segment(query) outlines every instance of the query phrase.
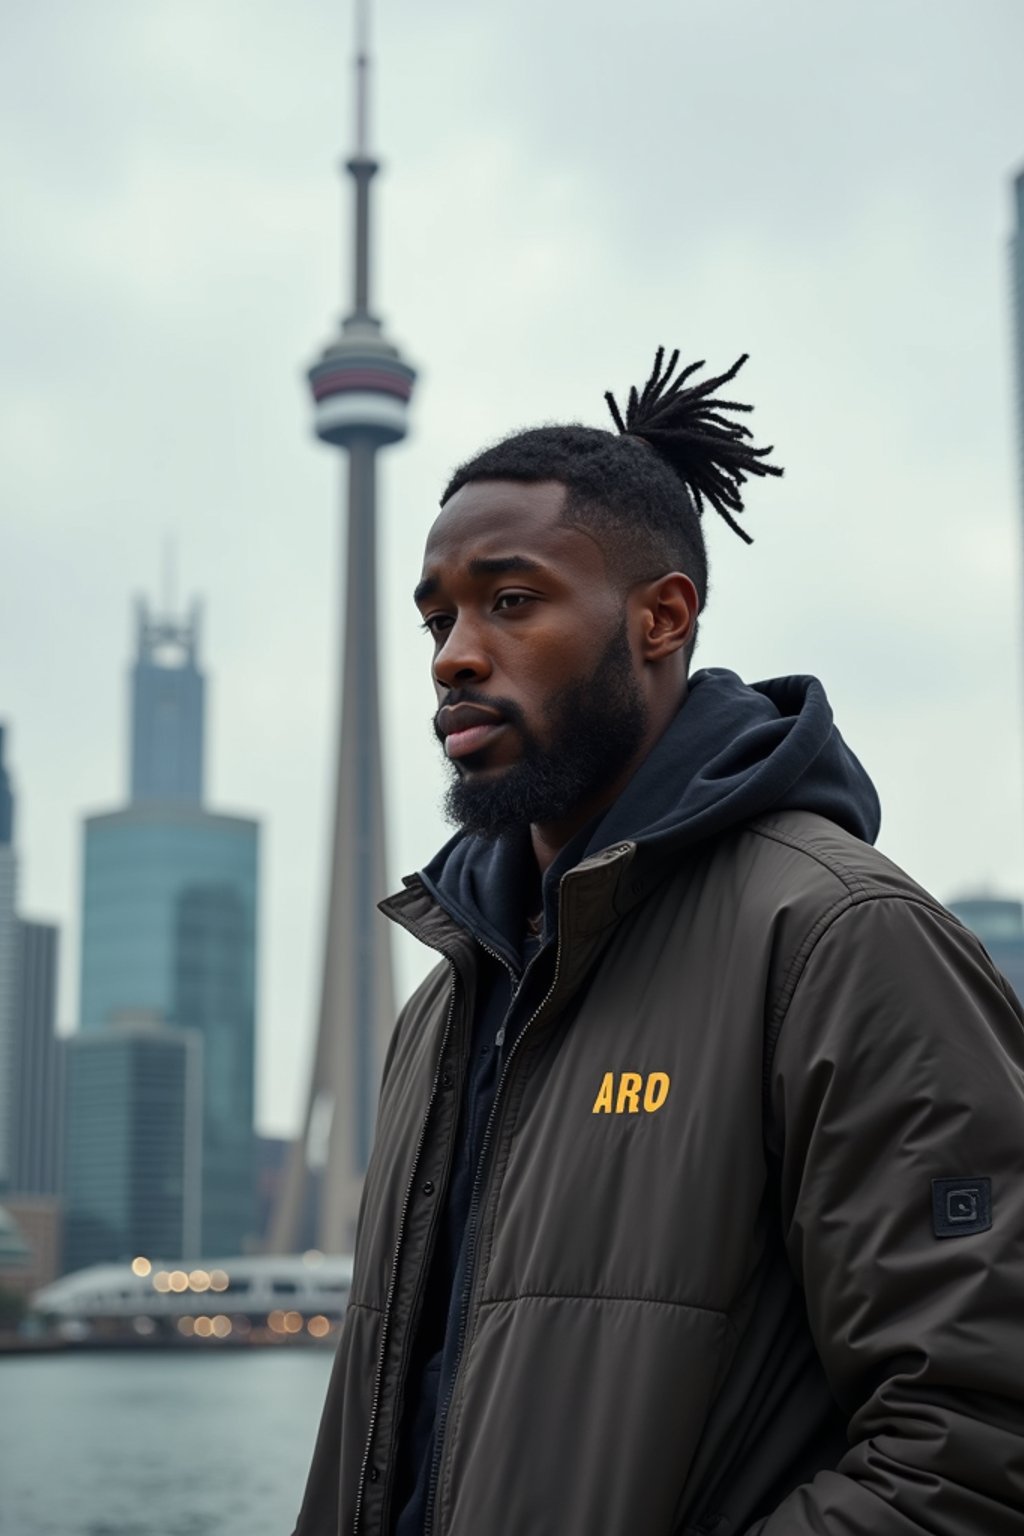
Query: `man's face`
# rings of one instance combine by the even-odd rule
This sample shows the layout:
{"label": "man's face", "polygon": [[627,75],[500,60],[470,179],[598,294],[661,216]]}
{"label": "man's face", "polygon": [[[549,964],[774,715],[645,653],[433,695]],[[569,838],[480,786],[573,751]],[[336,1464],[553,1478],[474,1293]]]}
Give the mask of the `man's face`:
{"label": "man's face", "polygon": [[450,818],[478,835],[495,836],[518,826],[564,822],[586,811],[635,755],[646,729],[647,712],[629,639],[622,589],[610,578],[602,548],[590,533],[559,521],[566,493],[558,481],[524,484],[495,480],[467,484],[446,503],[428,538],[416,600],[434,642],[433,675],[439,708],[434,724],[454,777],[446,803]]}

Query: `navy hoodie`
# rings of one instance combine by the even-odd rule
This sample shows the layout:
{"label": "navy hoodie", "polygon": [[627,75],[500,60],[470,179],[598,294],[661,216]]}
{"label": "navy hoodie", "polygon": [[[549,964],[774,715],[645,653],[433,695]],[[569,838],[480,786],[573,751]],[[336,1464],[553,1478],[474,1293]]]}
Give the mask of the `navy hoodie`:
{"label": "navy hoodie", "polygon": [[576,835],[547,870],[542,884],[543,924],[537,940],[523,942],[529,906],[535,905],[536,871],[528,830],[492,842],[458,833],[420,874],[440,905],[482,945],[481,982],[474,1019],[471,1057],[446,1203],[410,1366],[401,1431],[397,1536],[422,1536],[430,1496],[433,1468],[458,1359],[458,1326],[464,1294],[470,1283],[466,1238],[481,1147],[505,1053],[548,982],[557,917],[558,885],[563,874],[587,857],[620,842],[634,842],[637,871],[664,866],[666,874],[686,849],[770,811],[800,809],[824,816],[865,841],[874,843],[880,820],[878,797],[866,772],[837,731],[823,686],[813,677],[788,677],[747,685],[732,671],[708,668],[693,675],[684,705],[611,807]]}

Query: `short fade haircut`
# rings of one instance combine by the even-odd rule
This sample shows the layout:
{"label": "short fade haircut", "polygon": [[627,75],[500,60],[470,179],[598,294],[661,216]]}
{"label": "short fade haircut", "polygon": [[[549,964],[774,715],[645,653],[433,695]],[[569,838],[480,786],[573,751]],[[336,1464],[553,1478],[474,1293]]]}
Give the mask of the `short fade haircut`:
{"label": "short fade haircut", "polygon": [[469,482],[494,479],[531,483],[553,480],[565,485],[567,495],[562,519],[568,524],[582,524],[601,533],[611,558],[609,564],[625,587],[678,568],[691,577],[703,606],[707,584],[707,560],[702,527],[691,495],[665,462],[639,439],[580,424],[546,426],[515,433],[474,456],[456,470],[444,492],[442,504]]}
{"label": "short fade haircut", "polygon": [[773,449],[752,447],[749,429],[721,414],[727,411],[750,412],[751,405],[711,398],[718,387],[733,378],[746,360],[746,353],[724,374],[687,387],[686,380],[705,365],[696,361],[673,378],[680,353],[674,351],[666,368],[661,347],[642,393],[631,388],[624,416],[610,391],[605,396],[618,432],[580,425],[546,426],[515,433],[469,459],[454,472],[441,499],[442,506],[467,483],[495,478],[530,484],[553,479],[567,488],[564,521],[598,530],[608,555],[609,567],[624,588],[678,569],[693,581],[702,610],[708,593],[708,564],[701,515],[707,501],[745,542],[753,542],[731,514],[744,511],[740,488],[748,475],[782,475],[782,468],[764,462]]}

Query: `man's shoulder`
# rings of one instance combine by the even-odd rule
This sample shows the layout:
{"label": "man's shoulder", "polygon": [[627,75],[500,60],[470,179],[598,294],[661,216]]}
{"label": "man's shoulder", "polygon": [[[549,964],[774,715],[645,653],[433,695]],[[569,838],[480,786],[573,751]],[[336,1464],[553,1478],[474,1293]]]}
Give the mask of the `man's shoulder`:
{"label": "man's shoulder", "polygon": [[771,890],[785,891],[788,899],[802,894],[808,902],[840,908],[876,899],[900,899],[944,912],[939,902],[904,870],[871,845],[826,818],[810,812],[792,810],[762,816],[744,826],[739,838],[745,856],[750,861],[751,889],[756,893],[760,873]]}
{"label": "man's shoulder", "polygon": [[870,914],[888,910],[895,920],[887,926],[895,933],[905,924],[960,931],[961,925],[928,891],[885,855],[832,821],[813,813],[796,810],[767,814],[744,825],[712,851],[708,880],[736,893],[731,915],[737,938],[753,951],[769,941],[775,964],[795,973],[823,935],[837,923],[847,933],[871,927]]}

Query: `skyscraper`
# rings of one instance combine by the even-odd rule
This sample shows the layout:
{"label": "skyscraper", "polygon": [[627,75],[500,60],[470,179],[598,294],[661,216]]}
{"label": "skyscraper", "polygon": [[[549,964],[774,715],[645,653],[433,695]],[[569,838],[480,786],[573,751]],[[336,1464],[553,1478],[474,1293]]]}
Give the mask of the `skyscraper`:
{"label": "skyscraper", "polygon": [[389,937],[375,904],[386,892],[385,839],[381,768],[376,585],[376,460],[379,449],[402,440],[415,373],[385,336],[371,304],[370,191],[379,166],[368,147],[369,66],[365,0],[358,13],[355,152],[346,164],[354,189],[353,303],[340,331],[309,371],[317,437],[347,454],[347,547],[342,681],[329,888],[314,1063],[302,1134],[292,1153],[271,1244],[282,1251],[295,1247],[315,1141],[326,1139],[317,1241],[322,1250],[337,1252],[350,1247],[372,1135],[375,1105],[385,1046],[395,1019]]}
{"label": "skyscraper", "polygon": [[17,913],[17,855],[14,843],[15,797],[4,763],[5,729],[0,725],[0,1186],[21,1195],[56,1195],[60,1180],[60,1043],[56,1036],[57,928],[50,924],[24,920]]}
{"label": "skyscraper", "polygon": [[19,919],[17,925],[17,951],[14,1070],[15,1093],[12,1182],[17,1193],[48,1196],[58,1194],[61,1185],[62,1071],[62,1044],[56,1034],[56,1010],[58,929],[53,924]]}
{"label": "skyscraper", "polygon": [[[130,805],[86,819],[84,831],[80,1024],[83,1036],[113,1030],[118,1017],[143,1015],[164,1026],[192,1030],[201,1044],[202,1076],[201,1247],[205,1252],[238,1253],[255,1234],[254,1097],[255,999],[259,827],[250,819],[206,811],[201,802],[204,722],[195,607],[189,620],[152,616],[140,605],[131,693]],[[87,1070],[77,1064],[68,1076],[69,1138],[82,1153],[81,1100]],[[107,1058],[97,1055],[91,1074],[125,1058],[122,1036]],[[81,1178],[67,1197],[81,1206],[92,1199]],[[153,1057],[156,1047],[152,1030],[136,1051]],[[143,1081],[128,1074],[129,1087]]]}
{"label": "skyscraper", "polygon": [[64,1245],[64,1266],[71,1271],[93,1263],[130,1259],[139,1254],[170,1260],[198,1258],[200,1249],[202,1114],[201,1041],[196,1031],[168,1026],[142,1014],[114,1019],[105,1029],[72,1037],[66,1044],[68,1097],[73,1109],[68,1126],[65,1181],[67,1210]]}
{"label": "skyscraper", "polygon": [[15,1085],[15,1045],[18,931],[16,913],[17,866],[14,845],[14,798],[4,759],[5,727],[0,724],[0,1190],[10,1186],[13,1176]]}

